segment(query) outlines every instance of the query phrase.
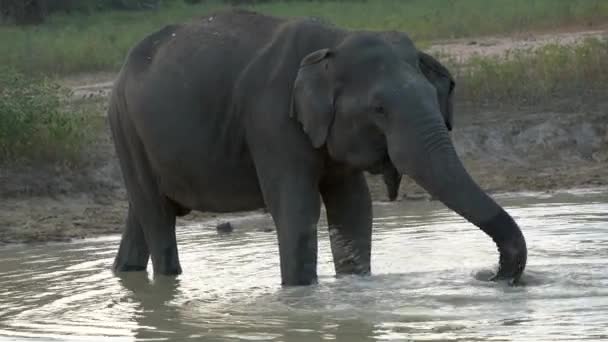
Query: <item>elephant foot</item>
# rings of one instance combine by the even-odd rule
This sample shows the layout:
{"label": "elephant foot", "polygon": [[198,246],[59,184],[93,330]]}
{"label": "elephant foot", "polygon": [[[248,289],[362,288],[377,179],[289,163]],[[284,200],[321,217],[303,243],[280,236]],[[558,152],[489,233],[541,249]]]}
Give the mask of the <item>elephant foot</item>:
{"label": "elephant foot", "polygon": [[285,287],[292,286],[306,286],[316,284],[318,283],[318,277],[316,269],[316,262],[307,261],[300,265],[292,265],[288,274],[282,274],[282,281],[281,285]]}
{"label": "elephant foot", "polygon": [[371,268],[369,262],[362,262],[353,254],[350,253],[346,256],[341,258],[337,256],[334,256],[334,264],[335,268],[336,276],[348,276],[352,275],[363,276],[367,276],[371,275]]}
{"label": "elephant foot", "polygon": [[116,273],[129,272],[137,272],[146,271],[147,267],[146,266],[138,265],[122,264],[116,265],[116,263],[113,267],[113,271]]}
{"label": "elephant foot", "polygon": [[159,253],[158,257],[152,256],[154,273],[156,274],[169,275],[178,275],[182,273],[182,269],[178,257],[177,246],[165,248],[162,253]]}
{"label": "elephant foot", "polygon": [[281,284],[284,287],[302,286],[306,286],[318,284],[318,278],[315,276],[311,278],[308,277],[304,278],[304,277],[296,279],[293,279],[283,280]]}
{"label": "elephant foot", "polygon": [[338,278],[346,276],[352,276],[367,277],[371,276],[371,272],[369,267],[365,267],[361,266],[354,269],[348,269],[346,270],[342,269],[336,270],[336,277]]}
{"label": "elephant foot", "polygon": [[137,245],[132,239],[123,239],[123,240],[114,261],[112,268],[114,273],[129,272],[135,272],[146,271],[149,259],[149,254],[147,248],[142,241],[142,245]]}
{"label": "elephant foot", "polygon": [[171,276],[176,276],[181,274],[182,272],[181,266],[178,264],[179,265],[174,265],[162,267],[155,268],[154,270],[154,274],[160,275]]}
{"label": "elephant foot", "polygon": [[345,278],[350,279],[367,279],[371,277],[372,273],[369,271],[365,271],[363,272],[336,272],[335,277],[337,279],[341,279]]}

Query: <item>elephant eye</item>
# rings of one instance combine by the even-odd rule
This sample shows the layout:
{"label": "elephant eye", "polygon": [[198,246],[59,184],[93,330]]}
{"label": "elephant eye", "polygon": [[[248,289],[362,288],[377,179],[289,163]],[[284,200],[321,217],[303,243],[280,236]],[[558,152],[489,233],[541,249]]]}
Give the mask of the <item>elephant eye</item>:
{"label": "elephant eye", "polygon": [[378,114],[386,114],[385,108],[381,105],[375,105],[374,108],[374,112]]}

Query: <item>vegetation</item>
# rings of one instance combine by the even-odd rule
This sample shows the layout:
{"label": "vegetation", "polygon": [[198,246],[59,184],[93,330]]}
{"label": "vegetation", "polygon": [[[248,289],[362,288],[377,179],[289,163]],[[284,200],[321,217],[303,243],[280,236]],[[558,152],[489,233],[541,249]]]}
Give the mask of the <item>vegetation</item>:
{"label": "vegetation", "polygon": [[[556,104],[569,110],[580,108],[586,101],[599,99],[604,100],[608,78],[608,41],[590,37],[577,45],[565,46],[551,44],[532,50],[519,50],[500,57],[476,57],[463,64],[452,63],[447,57],[445,61],[455,73],[458,84],[458,99],[463,102],[467,102],[477,106],[488,104],[495,108],[500,105],[507,106],[519,106],[545,107]],[[564,103],[560,99],[567,99],[569,109],[564,107]]]}
{"label": "vegetation", "polygon": [[[34,25],[43,23],[48,15],[52,13],[61,11],[69,13],[74,12],[90,12],[111,9],[130,10],[154,9],[158,8],[162,0],[64,0],[0,0],[0,20],[19,25]],[[176,1],[174,0],[165,0],[168,1]]]}
{"label": "vegetation", "polygon": [[351,2],[346,5],[342,2],[330,1],[308,2],[289,2],[269,3],[256,7],[263,12],[287,16],[296,14],[324,17],[344,27],[378,30],[399,30],[407,32],[416,40],[438,39],[509,33],[517,31],[552,28],[570,25],[593,25],[608,19],[608,2],[600,0],[430,0],[379,0]]}
{"label": "vegetation", "polygon": [[[289,16],[316,16],[326,18],[340,26],[378,30],[391,29],[407,31],[416,41],[504,33],[522,30],[543,29],[574,25],[592,26],[608,20],[608,1],[602,0],[387,0],[361,1],[252,1],[237,1],[254,4],[250,8],[271,14]],[[87,71],[117,70],[130,47],[144,36],[168,23],[184,21],[196,16],[200,16],[227,5],[223,1],[208,0],[195,4],[185,4],[192,1],[174,1],[164,1],[157,11],[123,11],[109,10],[97,12],[83,11],[66,14],[58,12],[48,17],[44,24],[36,26],[0,26],[0,40],[4,48],[0,51],[0,65],[11,65],[23,72],[31,73],[62,74]]]}
{"label": "vegetation", "polygon": [[67,92],[56,84],[44,78],[31,78],[6,67],[0,69],[0,162],[12,162],[27,159],[58,161],[72,161],[77,160],[79,150],[86,141],[86,133],[87,127],[90,123],[81,111],[67,110],[64,102]]}

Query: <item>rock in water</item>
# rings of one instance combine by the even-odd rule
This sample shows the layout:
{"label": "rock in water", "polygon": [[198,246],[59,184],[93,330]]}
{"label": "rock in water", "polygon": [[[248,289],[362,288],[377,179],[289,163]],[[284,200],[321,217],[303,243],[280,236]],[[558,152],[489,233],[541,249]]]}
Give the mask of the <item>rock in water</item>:
{"label": "rock in water", "polygon": [[217,225],[216,229],[218,233],[224,234],[226,233],[230,233],[233,231],[233,227],[231,223],[229,222],[225,222]]}

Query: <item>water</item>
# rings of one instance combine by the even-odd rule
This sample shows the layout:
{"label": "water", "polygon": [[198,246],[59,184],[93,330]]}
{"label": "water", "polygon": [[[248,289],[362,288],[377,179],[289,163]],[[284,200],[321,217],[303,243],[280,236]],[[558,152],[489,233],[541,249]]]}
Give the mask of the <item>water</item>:
{"label": "water", "polygon": [[552,195],[522,194],[504,196],[497,198],[523,227],[529,247],[529,263],[524,278],[525,286],[513,287],[484,281],[497,262],[497,254],[491,240],[473,226],[435,202],[376,204],[372,261],[373,276],[366,278],[349,277],[336,279],[333,272],[327,234],[322,228],[319,238],[319,285],[295,288],[280,288],[278,256],[275,234],[259,231],[272,224],[266,216],[259,215],[240,220],[233,235],[218,235],[214,229],[215,221],[196,226],[178,227],[179,248],[184,273],[176,279],[162,278],[152,280],[145,274],[130,274],[122,279],[113,276],[109,270],[118,244],[118,235],[69,243],[28,246],[17,245],[0,248],[0,340],[90,341],[177,340],[230,341],[490,341],[608,341],[608,191],[578,191]]}

